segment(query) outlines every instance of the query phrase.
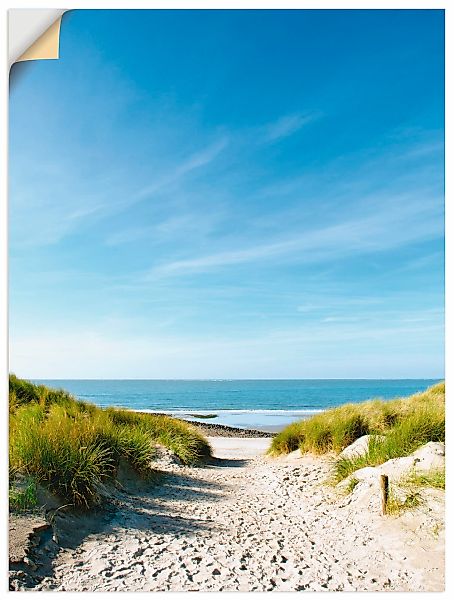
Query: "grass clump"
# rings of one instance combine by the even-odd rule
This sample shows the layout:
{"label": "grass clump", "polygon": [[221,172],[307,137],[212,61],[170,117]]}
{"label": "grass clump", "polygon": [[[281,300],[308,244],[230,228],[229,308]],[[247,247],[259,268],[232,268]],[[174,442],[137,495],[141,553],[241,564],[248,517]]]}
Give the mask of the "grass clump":
{"label": "grass clump", "polygon": [[349,404],[320,413],[309,419],[291,424],[273,438],[269,453],[275,455],[288,453],[298,449],[302,452],[311,452],[317,454],[322,454],[333,451],[338,452],[362,435],[369,433],[369,426],[357,405]]}
{"label": "grass clump", "polygon": [[387,504],[387,513],[391,515],[398,515],[405,511],[416,508],[424,503],[424,495],[421,491],[421,488],[430,487],[438,489],[445,489],[445,469],[434,469],[426,473],[419,473],[415,470],[409,474],[402,477],[396,485],[395,489],[391,489]]}
{"label": "grass clump", "polygon": [[438,489],[445,489],[445,469],[435,469],[426,473],[419,473],[413,472],[406,478],[404,483],[414,486],[423,487],[430,487]]}
{"label": "grass clump", "polygon": [[422,501],[421,495],[416,491],[411,491],[410,493],[406,494],[404,499],[401,499],[397,494],[392,491],[391,490],[386,504],[386,514],[394,516],[397,516],[406,511],[414,509],[421,505]]}
{"label": "grass clump", "polygon": [[29,478],[25,481],[25,485],[21,487],[14,486],[14,485],[9,488],[9,506],[11,510],[22,511],[31,509],[36,507],[38,502],[37,495],[37,489],[35,480],[33,478]]}
{"label": "grass clump", "polygon": [[10,418],[10,472],[14,477],[17,473],[32,476],[39,482],[48,486],[50,490],[77,505],[83,504],[88,505],[97,501],[97,487],[104,477],[115,475],[115,463],[112,448],[98,438],[99,423],[93,423],[81,416],[77,417],[70,414],[62,407],[57,405],[51,406],[47,412],[41,407],[23,405]]}
{"label": "grass clump", "polygon": [[268,453],[272,455],[288,454],[298,449],[300,444],[304,440],[306,427],[305,425],[306,421],[297,421],[289,425],[282,431],[273,437]]}
{"label": "grass clump", "polygon": [[169,448],[186,464],[192,464],[210,455],[210,446],[203,436],[192,426],[166,416],[141,414],[124,410],[102,409],[86,402],[80,402],[63,390],[54,390],[22,380],[12,375],[10,379],[9,462],[11,481],[24,476],[46,486],[53,492],[75,505],[91,506],[99,501],[98,488],[104,480],[115,477],[121,460],[125,460],[142,476],[153,473],[152,462],[156,455],[156,445],[160,444]]}
{"label": "grass clump", "polygon": [[198,462],[204,458],[210,456],[211,450],[209,445],[204,436],[193,426],[187,423],[166,415],[159,415],[143,413],[134,413],[130,411],[119,409],[109,408],[106,412],[115,424],[124,426],[134,424],[136,428],[150,436],[155,442],[164,446],[171,450],[186,464],[193,464]]}
{"label": "grass clump", "polygon": [[435,403],[425,404],[416,403],[411,410],[406,405],[404,414],[385,433],[385,437],[373,436],[370,440],[368,450],[364,455],[348,458],[338,458],[334,465],[335,477],[338,482],[358,469],[368,466],[377,466],[391,459],[407,456],[413,452],[419,447],[430,441],[445,441],[445,422],[444,407]]}
{"label": "grass clump", "polygon": [[335,464],[335,477],[338,482],[360,468],[381,464],[390,459],[408,455],[422,445],[430,441],[443,441],[445,437],[445,413],[444,409],[445,391],[445,383],[440,383],[429,388],[424,392],[409,397],[386,401],[374,400],[356,404],[347,404],[321,413],[309,419],[291,424],[274,437],[268,452],[273,455],[289,453],[299,448],[303,452],[311,452],[317,454],[332,452],[338,453],[364,434],[372,434],[367,454],[358,457],[338,459]]}
{"label": "grass clump", "polygon": [[345,491],[347,495],[351,493],[352,493],[355,488],[359,483],[359,481],[357,478],[353,477],[349,480],[349,481]]}

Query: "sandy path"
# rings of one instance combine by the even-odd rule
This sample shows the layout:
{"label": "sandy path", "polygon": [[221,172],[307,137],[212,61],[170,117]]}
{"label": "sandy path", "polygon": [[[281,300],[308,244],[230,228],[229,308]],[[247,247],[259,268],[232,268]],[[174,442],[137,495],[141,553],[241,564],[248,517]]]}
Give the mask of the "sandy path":
{"label": "sandy path", "polygon": [[[65,591],[175,591],[358,590],[434,590],[442,587],[437,541],[422,550],[420,541],[401,530],[397,524],[384,523],[382,517],[366,514],[350,506],[345,497],[339,497],[332,488],[321,485],[328,472],[328,464],[324,461],[305,458],[291,461],[271,461],[260,456],[270,441],[265,439],[212,438],[218,463],[202,468],[171,467],[162,485],[156,487],[146,496],[131,496],[125,500],[106,531],[88,536],[76,550],[64,550],[58,555],[53,577],[45,579],[37,589]],[[417,561],[422,552],[424,560]]]}

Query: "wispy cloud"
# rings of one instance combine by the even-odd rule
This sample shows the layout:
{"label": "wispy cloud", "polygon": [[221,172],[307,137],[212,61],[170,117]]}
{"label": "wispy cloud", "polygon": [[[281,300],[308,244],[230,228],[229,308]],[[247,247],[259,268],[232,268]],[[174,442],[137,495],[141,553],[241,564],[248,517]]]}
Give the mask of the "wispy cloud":
{"label": "wispy cloud", "polygon": [[108,234],[104,240],[105,246],[119,246],[140,241],[146,239],[151,240],[155,243],[174,242],[175,237],[182,236],[187,241],[189,237],[210,235],[222,217],[222,207],[219,207],[219,211],[205,211],[204,213],[194,210],[194,213],[179,214],[165,218],[159,218],[158,214],[154,221],[145,226],[129,227],[120,229]]}
{"label": "wispy cloud", "polygon": [[306,113],[287,115],[281,117],[276,121],[267,125],[263,129],[263,139],[268,142],[274,142],[292,135],[301,129],[302,127],[320,117],[319,113],[313,112],[311,113]]}
{"label": "wispy cloud", "polygon": [[[52,177],[41,177],[39,162],[24,165],[21,170],[28,173],[28,179],[14,178],[11,184],[11,196],[14,200],[14,218],[11,225],[11,240],[22,247],[31,246],[43,246],[57,243],[68,235],[91,222],[97,222],[124,211],[159,192],[175,189],[192,172],[203,169],[213,162],[228,144],[228,138],[224,136],[201,149],[189,154],[178,162],[155,169],[158,174],[155,181],[139,187],[134,182],[136,178],[123,176],[119,173],[106,175],[102,172],[96,172],[88,183],[82,173],[89,167],[85,164],[71,164],[59,157],[55,157],[54,168],[55,172]],[[131,232],[125,232],[113,240],[113,244],[128,241]],[[140,230],[144,233],[143,227],[135,227],[136,233]]]}
{"label": "wispy cloud", "polygon": [[353,254],[361,254],[384,251],[417,241],[432,239],[443,234],[443,223],[442,216],[436,214],[424,204],[413,202],[402,202],[400,198],[395,198],[393,203],[389,202],[374,213],[355,219],[345,220],[341,223],[316,229],[302,230],[285,239],[261,244],[172,261],[158,265],[150,270],[146,277],[148,279],[206,272],[222,267],[270,260],[285,257],[297,263],[308,263],[341,258]]}
{"label": "wispy cloud", "polygon": [[130,203],[149,196],[154,193],[172,185],[180,181],[184,176],[213,162],[228,144],[228,138],[224,136],[208,146],[191,154],[179,164],[175,165],[165,174],[159,177],[153,182],[143,187],[131,196],[128,202]]}

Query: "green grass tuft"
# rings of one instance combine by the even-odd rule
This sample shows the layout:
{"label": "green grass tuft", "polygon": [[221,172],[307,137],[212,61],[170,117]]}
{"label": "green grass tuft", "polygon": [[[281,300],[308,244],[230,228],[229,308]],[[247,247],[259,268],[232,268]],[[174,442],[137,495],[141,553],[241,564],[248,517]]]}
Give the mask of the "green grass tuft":
{"label": "green grass tuft", "polygon": [[421,487],[431,487],[439,489],[445,489],[445,470],[443,469],[438,470],[432,470],[427,473],[421,474],[415,472],[410,474],[404,481],[404,484]]}
{"label": "green grass tuft", "polygon": [[367,466],[376,466],[390,459],[408,455],[422,445],[430,441],[445,441],[445,386],[443,382],[429,388],[424,392],[409,397],[386,401],[374,400],[356,404],[348,404],[323,412],[309,419],[293,423],[273,438],[268,453],[272,455],[286,454],[300,448],[301,452],[311,452],[317,454],[333,452],[338,453],[357,439],[366,434],[372,435],[368,451],[364,456],[338,459],[334,464],[335,480],[340,481],[358,469]]}
{"label": "green grass tuft", "polygon": [[406,495],[404,500],[401,500],[391,489],[389,495],[386,505],[386,513],[389,515],[397,516],[408,510],[411,510],[421,505],[422,501],[421,495],[416,491],[412,491]]}
{"label": "green grass tuft", "polygon": [[429,404],[422,404],[416,403],[411,411],[407,406],[405,415],[386,431],[384,439],[377,437],[371,437],[368,450],[364,455],[351,458],[339,458],[334,465],[335,478],[338,482],[358,469],[368,466],[376,466],[382,464],[388,460],[409,455],[422,445],[430,441],[445,441],[445,422],[444,407],[435,403]]}
{"label": "green grass tuft", "polygon": [[9,455],[10,479],[13,483],[16,476],[27,476],[46,486],[53,492],[75,505],[90,505],[99,502],[98,488],[101,482],[109,478],[114,478],[121,460],[125,460],[140,474],[144,476],[153,472],[152,462],[156,455],[156,445],[160,444],[170,449],[186,464],[194,464],[211,455],[211,449],[205,438],[191,425],[164,415],[151,415],[122,410],[109,409],[105,410],[86,402],[80,402],[63,390],[55,390],[35,385],[10,375],[10,438]]}
{"label": "green grass tuft", "polygon": [[25,483],[25,487],[20,488],[13,486],[9,488],[9,504],[10,510],[22,511],[31,509],[36,507],[38,502],[37,495],[37,489],[35,480],[33,478],[29,478]]}
{"label": "green grass tuft", "polygon": [[359,480],[357,478],[353,477],[349,480],[347,487],[346,488],[346,494],[348,494],[352,493],[356,486],[359,484]]}
{"label": "green grass tuft", "polygon": [[[445,490],[445,469],[434,469],[426,473],[418,473],[415,471],[401,478],[394,486],[396,489],[391,489],[387,504],[387,513],[391,515],[398,515],[407,510],[410,510],[419,506],[424,503],[424,495],[421,491],[421,488],[430,487]],[[401,491],[398,494],[397,489]]]}
{"label": "green grass tuft", "polygon": [[180,459],[184,463],[189,465],[198,463],[211,455],[211,449],[205,437],[191,424],[166,415],[159,415],[143,413],[135,413],[130,411],[119,409],[109,408],[106,412],[114,423],[121,425],[129,425],[133,424],[142,431],[148,434],[155,442],[168,448],[174,452]]}

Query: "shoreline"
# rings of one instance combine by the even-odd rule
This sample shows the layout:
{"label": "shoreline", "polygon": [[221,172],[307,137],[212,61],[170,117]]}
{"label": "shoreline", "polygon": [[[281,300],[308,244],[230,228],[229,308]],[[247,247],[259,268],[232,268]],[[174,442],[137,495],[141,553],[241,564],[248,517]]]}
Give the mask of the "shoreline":
{"label": "shoreline", "polygon": [[281,428],[271,431],[267,430],[272,428],[263,429],[259,426],[252,428],[243,428],[227,425],[214,423],[210,423],[200,420],[185,419],[181,417],[177,417],[163,413],[146,412],[138,410],[133,411],[141,414],[162,415],[170,416],[175,419],[196,427],[200,432],[208,437],[221,437],[244,438],[271,438],[275,436]]}
{"label": "shoreline", "polygon": [[166,416],[191,424],[215,426],[223,428],[230,428],[234,431],[250,431],[252,436],[259,432],[274,434],[278,433],[294,422],[309,419],[316,415],[323,413],[328,408],[309,410],[282,410],[278,409],[272,410],[246,410],[248,409],[228,410],[224,409],[218,410],[216,414],[207,412],[208,417],[204,415],[202,410],[191,413],[182,410],[166,411],[160,411],[128,408],[122,410],[129,410],[141,414],[150,414],[154,416]]}
{"label": "shoreline", "polygon": [[198,421],[192,421],[181,419],[183,421],[193,425],[205,435],[209,437],[246,438],[271,438],[275,436],[277,432],[268,431],[258,428],[252,429],[240,428],[226,425],[210,423],[206,423]]}

